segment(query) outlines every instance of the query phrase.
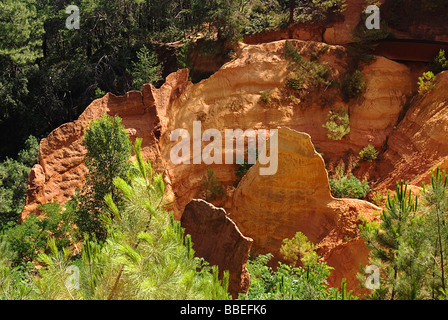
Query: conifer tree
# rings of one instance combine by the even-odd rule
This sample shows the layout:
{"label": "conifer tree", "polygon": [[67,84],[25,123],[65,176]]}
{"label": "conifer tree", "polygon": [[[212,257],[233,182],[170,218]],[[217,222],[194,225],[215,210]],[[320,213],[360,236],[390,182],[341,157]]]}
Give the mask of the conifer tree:
{"label": "conifer tree", "polygon": [[[165,188],[162,175],[154,173],[149,162],[144,162],[140,152],[141,138],[135,141],[135,152],[137,159],[129,172],[129,182],[117,176],[113,181],[123,200],[122,206],[117,206],[110,192],[105,198],[109,212],[101,216],[107,228],[107,241],[98,242],[88,237],[84,238],[81,259],[74,261],[67,249],[59,250],[51,238],[48,243],[51,250],[50,254],[40,254],[40,261],[46,266],[38,271],[40,276],[36,281],[36,286],[39,293],[44,299],[207,299],[228,299],[228,272],[224,272],[224,279],[219,281],[217,267],[209,267],[204,260],[195,257],[190,236],[185,234],[179,223],[165,209]],[[68,281],[70,276],[66,271],[70,265],[75,265],[79,270],[79,288],[70,286]]]}
{"label": "conifer tree", "polygon": [[375,290],[371,297],[384,299],[388,298],[393,300],[399,298],[403,298],[398,291],[402,267],[400,263],[400,255],[406,242],[405,240],[408,235],[409,225],[414,224],[415,213],[418,206],[418,197],[413,198],[408,188],[407,184],[402,181],[396,184],[396,192],[392,197],[389,191],[386,203],[386,208],[382,213],[380,223],[376,222],[365,223],[361,228],[361,234],[365,238],[367,247],[371,250],[370,255],[371,256],[370,263],[379,267],[382,275],[381,280],[381,287]]}
{"label": "conifer tree", "polygon": [[79,196],[74,198],[74,200],[77,206],[74,213],[74,221],[81,233],[88,233],[96,236],[98,240],[104,240],[106,236],[106,230],[100,218],[105,209],[104,198],[110,192],[114,201],[118,201],[118,192],[113,183],[113,178],[118,177],[125,178],[130,167],[129,159],[131,155],[132,146],[127,133],[118,116],[112,117],[107,114],[102,117],[93,121],[85,132],[83,142],[87,149],[86,159],[85,162],[89,171],[86,177],[86,181],[81,191]]}
{"label": "conifer tree", "polygon": [[445,172],[437,168],[435,172],[431,172],[431,183],[429,186],[423,185],[423,195],[425,203],[425,209],[424,213],[425,223],[425,232],[428,237],[428,247],[431,248],[431,256],[429,269],[431,270],[431,298],[437,298],[441,291],[446,293],[447,287],[447,268],[448,232],[447,219],[448,207],[447,176]]}

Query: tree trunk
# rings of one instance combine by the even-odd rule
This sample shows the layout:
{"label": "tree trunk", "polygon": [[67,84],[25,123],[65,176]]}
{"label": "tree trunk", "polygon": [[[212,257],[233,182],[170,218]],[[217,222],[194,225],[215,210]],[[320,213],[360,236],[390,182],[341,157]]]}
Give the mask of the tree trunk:
{"label": "tree trunk", "polygon": [[295,0],[290,0],[289,17],[289,25],[293,24],[294,22],[294,16],[295,4]]}

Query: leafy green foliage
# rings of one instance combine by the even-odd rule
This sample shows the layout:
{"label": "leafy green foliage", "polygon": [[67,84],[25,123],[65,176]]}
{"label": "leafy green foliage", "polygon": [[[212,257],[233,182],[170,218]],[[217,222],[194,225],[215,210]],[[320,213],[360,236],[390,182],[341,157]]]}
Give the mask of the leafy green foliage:
{"label": "leafy green foliage", "polygon": [[206,173],[203,177],[202,183],[202,187],[204,195],[205,200],[215,200],[223,197],[227,194],[226,193],[222,185],[216,178],[214,175],[214,171],[209,168],[208,167]]}
{"label": "leafy green foliage", "polygon": [[133,79],[133,88],[136,90],[141,90],[143,84],[149,83],[153,84],[161,79],[160,74],[161,67],[158,63],[156,56],[144,45],[137,54],[137,61],[132,63],[132,69],[130,73]]}
{"label": "leafy green foliage", "polygon": [[446,70],[448,70],[448,59],[446,58],[445,51],[441,49],[436,57],[435,57],[430,69],[434,74],[436,74]]}
{"label": "leafy green foliage", "polygon": [[331,81],[328,79],[331,73],[331,71],[327,64],[320,64],[314,61],[305,61],[295,48],[287,41],[285,44],[285,56],[290,62],[289,68],[291,72],[287,79],[287,85],[292,88],[298,90],[305,88],[318,87],[322,85],[327,86],[331,85]]}
{"label": "leafy green foliage", "polygon": [[28,176],[32,167],[38,160],[39,145],[37,139],[30,135],[25,144],[25,149],[19,152],[17,160],[7,159],[0,164],[0,231],[6,229],[11,223],[15,223],[17,220],[19,215],[23,208],[28,187]]}
{"label": "leafy green foliage", "polygon": [[16,253],[16,257],[11,261],[18,264],[34,261],[39,253],[45,251],[48,238],[50,235],[55,238],[55,242],[60,246],[66,246],[71,243],[69,235],[72,229],[67,211],[62,212],[60,205],[55,203],[40,205],[43,212],[42,218],[32,214],[21,223],[7,230],[5,234],[9,242],[12,251]]}
{"label": "leafy green foliage", "polygon": [[[416,242],[409,242],[412,237],[421,238],[422,234],[418,232],[412,235],[408,232],[422,223],[422,221],[415,213],[418,206],[417,198],[413,198],[405,183],[402,181],[396,185],[396,193],[392,196],[389,192],[385,207],[381,216],[381,222],[370,222],[360,226],[361,230],[361,234],[366,240],[366,245],[371,251],[371,258],[370,263],[380,267],[382,276],[379,289],[374,290],[372,297],[377,298],[404,299],[406,298],[417,299],[415,290],[418,285],[418,279],[422,274],[419,272],[413,273],[418,270],[412,267],[408,271],[414,274],[415,278],[408,282],[406,274],[401,275],[401,270],[406,269],[406,264],[402,265],[402,260],[405,255],[412,254],[419,262],[421,258],[419,250],[414,246],[419,244]],[[412,250],[406,254],[405,250]]]}
{"label": "leafy green foliage", "polygon": [[[209,267],[203,259],[194,257],[191,239],[180,226],[180,222],[176,221],[163,209],[166,203],[165,190],[162,175],[154,173],[149,162],[144,162],[141,155],[141,139],[137,139],[134,150],[138,159],[132,165],[129,183],[118,177],[112,181],[122,197],[122,206],[112,200],[112,193],[104,197],[110,214],[102,216],[108,230],[107,241],[100,243],[85,237],[80,260],[73,261],[68,249],[60,251],[52,238],[47,242],[51,252],[39,254],[39,260],[46,266],[39,270],[39,276],[35,282],[38,293],[45,299],[219,299],[228,299],[227,287],[228,283],[228,273],[224,273],[223,280],[219,280],[217,267]],[[66,285],[68,278],[66,268],[73,264],[79,268],[79,290]]]}
{"label": "leafy green foliage", "polygon": [[376,160],[378,156],[378,152],[375,148],[375,147],[369,144],[369,145],[362,149],[359,153],[359,157],[364,161],[372,162],[372,161]]}
{"label": "leafy green foliage", "polygon": [[33,1],[21,0],[5,0],[0,3],[0,34],[2,35],[0,43],[0,57],[5,57],[9,58],[11,62],[17,65],[23,65],[30,62],[34,62],[43,55],[41,46],[42,42],[41,37],[44,31],[42,19],[38,19],[36,6]]}
{"label": "leafy green foliage", "polygon": [[346,7],[345,0],[313,0],[311,1],[307,1],[299,2],[299,6],[294,11],[294,21],[300,23],[313,22],[315,23],[324,22],[332,16],[337,15],[343,12]]}
{"label": "leafy green foliage", "polygon": [[339,112],[329,111],[327,122],[322,126],[328,130],[327,136],[328,138],[334,140],[341,140],[345,136],[350,133],[350,122],[348,113],[344,110],[337,111]]}
{"label": "leafy green foliage", "polygon": [[267,262],[271,259],[272,255],[259,255],[254,261],[249,260],[247,265],[251,278],[249,289],[246,299],[253,300],[323,300],[328,298],[329,294],[327,287],[327,278],[330,274],[331,267],[322,262],[318,262],[317,259],[306,263],[304,267],[292,267],[279,262],[276,272],[270,267],[266,266]]}
{"label": "leafy green foliage", "polygon": [[280,251],[286,261],[287,260],[292,266],[296,266],[298,262],[302,265],[307,261],[314,258],[315,252],[315,245],[309,241],[307,237],[301,232],[297,232],[293,238],[289,239],[284,239]]}
{"label": "leafy green foliage", "polygon": [[359,181],[351,172],[348,176],[343,174],[343,172],[337,172],[333,177],[329,179],[329,183],[331,192],[334,197],[339,198],[350,198],[363,199],[367,194],[370,190],[369,184],[367,180]]}
{"label": "leafy green foliage", "polygon": [[429,71],[428,71],[421,74],[423,75],[418,78],[418,86],[419,86],[418,90],[419,94],[423,94],[436,89],[437,87],[435,81],[436,83],[436,76],[433,72]]}
{"label": "leafy green foliage", "polygon": [[380,267],[381,277],[380,288],[373,291],[369,298],[380,299],[446,299],[447,287],[447,268],[446,264],[448,244],[447,237],[448,233],[446,212],[448,208],[447,174],[438,168],[431,175],[431,181],[429,185],[423,184],[421,201],[417,196],[413,197],[406,183],[402,181],[397,184],[394,196],[389,193],[381,218],[381,222],[365,222],[361,227],[361,235],[365,238],[367,247],[371,250],[371,256],[370,263]]}
{"label": "leafy green foliage", "polygon": [[269,104],[271,101],[271,95],[270,91],[262,91],[260,95],[260,100],[265,104]]}
{"label": "leafy green foliage", "polygon": [[344,78],[341,84],[341,91],[343,95],[343,98],[347,101],[358,96],[364,92],[365,92],[366,87],[366,83],[364,79],[364,77],[361,71],[357,70],[355,72],[351,74],[347,74]]}
{"label": "leafy green foliage", "polygon": [[83,142],[87,149],[85,162],[89,171],[86,177],[86,181],[79,195],[74,200],[76,208],[74,212],[74,221],[81,233],[87,233],[95,235],[98,240],[104,240],[106,235],[106,230],[100,218],[105,209],[104,198],[110,192],[115,202],[118,198],[118,193],[116,188],[113,183],[113,179],[116,177],[126,178],[130,165],[129,159],[131,155],[132,146],[127,133],[118,116],[112,117],[106,115],[98,119],[93,121],[85,132]]}
{"label": "leafy green foliage", "polygon": [[327,279],[332,269],[324,262],[319,261],[317,255],[314,255],[309,259],[300,267],[293,267],[279,262],[276,271],[266,265],[272,257],[272,254],[265,255],[259,255],[254,259],[248,260],[247,267],[249,271],[251,280],[247,295],[240,295],[239,299],[256,300],[327,300],[358,299],[350,292],[346,292],[345,279],[342,284],[342,292],[335,288],[328,288]]}
{"label": "leafy green foliage", "polygon": [[279,28],[286,27],[288,23],[288,13],[285,7],[281,5],[281,1],[271,0],[265,1],[260,0],[256,1],[253,1],[253,5],[247,6],[243,12],[247,20],[244,24],[243,31],[243,35],[250,35],[262,32]]}
{"label": "leafy green foliage", "polygon": [[17,257],[5,235],[0,235],[0,300],[18,300],[31,299],[33,298],[32,291],[33,290],[32,283],[32,279],[29,274],[23,271],[23,266],[14,266],[13,262]]}

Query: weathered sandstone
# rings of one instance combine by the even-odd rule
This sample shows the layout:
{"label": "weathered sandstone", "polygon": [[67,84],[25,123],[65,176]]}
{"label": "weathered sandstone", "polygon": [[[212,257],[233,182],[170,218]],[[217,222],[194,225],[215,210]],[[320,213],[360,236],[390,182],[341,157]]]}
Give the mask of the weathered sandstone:
{"label": "weathered sandstone", "polygon": [[349,289],[357,289],[358,283],[356,277],[360,262],[368,263],[368,251],[359,239],[359,228],[360,218],[374,219],[380,209],[366,201],[350,199],[335,199],[331,196],[325,164],[321,156],[315,151],[309,135],[285,128],[280,128],[278,133],[279,145],[279,164],[277,174],[270,176],[262,176],[258,174],[259,163],[254,165],[240,183],[234,195],[230,216],[237,224],[241,232],[254,240],[253,251],[257,254],[272,252],[277,262],[281,257],[279,252],[283,239],[292,237],[299,231],[306,235],[310,241],[318,245],[318,254],[332,266],[337,267],[330,281],[330,285],[339,286],[343,276],[347,279]]}
{"label": "weathered sandstone", "polygon": [[219,265],[220,275],[224,270],[229,270],[229,291],[234,298],[238,298],[238,293],[247,293],[249,285],[249,273],[246,266],[253,240],[243,235],[235,224],[227,215],[225,210],[221,208],[217,208],[203,200],[194,199],[186,206],[181,219],[181,225],[185,230],[186,234],[190,234],[193,243],[193,247],[196,256],[202,257],[212,265]]}
{"label": "weathered sandstone", "polygon": [[[228,189],[228,197],[222,201],[222,206],[232,215],[238,215],[236,221],[245,236],[253,237],[255,249],[277,251],[282,239],[293,236],[296,231],[303,231],[311,240],[319,245],[319,252],[332,266],[337,266],[339,255],[354,263],[339,268],[332,275],[332,284],[338,286],[343,276],[352,284],[360,261],[365,261],[367,254],[357,234],[359,216],[368,215],[377,208],[363,201],[333,199],[329,193],[328,179],[323,159],[313,149],[317,145],[328,163],[337,161],[350,153],[356,154],[369,143],[379,149],[387,143],[412,91],[413,78],[408,67],[381,57],[362,69],[367,85],[365,95],[347,102],[342,101],[338,87],[311,89],[301,97],[285,85],[289,64],[284,55],[285,40],[256,45],[240,44],[236,57],[209,78],[195,84],[188,81],[188,70],[181,70],[170,75],[160,90],[146,84],[141,92],[133,91],[122,97],[109,94],[93,102],[76,121],[63,125],[41,141],[40,163],[33,168],[29,181],[29,189],[26,206],[22,214],[22,219],[35,212],[39,204],[54,201],[65,203],[80,185],[87,170],[83,163],[86,150],[82,144],[82,136],[89,122],[105,114],[120,115],[132,138],[143,137],[143,157],[150,160],[156,170],[163,173],[169,195],[174,202],[173,211],[179,220],[187,204],[200,194],[204,175],[209,166],[214,172],[216,178]],[[192,124],[196,119],[202,121],[202,130],[214,128],[222,132],[226,129],[272,129],[287,127],[306,134],[291,133],[288,129],[282,129],[283,135],[288,132],[278,173],[273,176],[260,177],[251,172],[244,178],[232,199],[236,165],[174,165],[170,160],[170,152],[175,143],[169,140],[172,130],[182,128],[192,132]],[[348,109],[350,116],[351,133],[339,141],[329,140],[323,127],[329,111],[340,108]],[[321,56],[319,63],[328,63],[332,69],[331,78],[340,79],[347,71],[346,51],[343,47],[330,45]],[[327,45],[321,42],[290,40],[306,59]],[[271,103],[264,104],[260,98],[263,91],[271,92]],[[272,222],[263,227],[261,216]],[[249,213],[243,217],[238,212],[247,209]],[[254,213],[254,208],[260,208],[259,212]],[[245,200],[250,207],[244,207]]]}

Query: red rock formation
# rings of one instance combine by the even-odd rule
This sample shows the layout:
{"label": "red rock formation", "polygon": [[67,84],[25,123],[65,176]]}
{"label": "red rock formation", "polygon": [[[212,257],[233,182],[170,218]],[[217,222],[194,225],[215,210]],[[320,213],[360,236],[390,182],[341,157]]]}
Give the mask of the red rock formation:
{"label": "red rock formation", "polygon": [[321,156],[314,150],[310,135],[281,127],[278,132],[278,172],[271,176],[259,176],[260,163],[255,164],[242,180],[234,194],[230,217],[235,221],[242,232],[254,240],[253,251],[258,254],[271,252],[274,256],[273,263],[281,258],[279,251],[284,238],[291,238],[299,231],[306,235],[310,241],[318,245],[317,253],[331,266],[335,267],[329,285],[340,287],[342,278],[346,278],[349,289],[357,290],[358,283],[356,277],[360,262],[366,264],[368,260],[368,250],[360,239],[358,226],[361,216],[371,221],[381,209],[365,201],[350,199],[335,199],[331,196],[325,164]]}
{"label": "red rock formation", "polygon": [[[121,97],[117,97],[109,93],[102,98],[94,101],[82,114],[78,120],[63,125],[56,129],[46,138],[40,141],[39,164],[35,165],[29,177],[29,189],[24,210],[21,217],[23,219],[33,212],[38,212],[38,205],[50,202],[65,203],[74,193],[76,189],[82,187],[87,169],[84,164],[86,150],[82,143],[83,134],[89,123],[105,114],[118,115],[123,119],[123,125],[127,128],[132,138],[143,137],[142,154],[145,160],[150,160],[154,168],[160,172],[164,170],[164,161],[160,156],[158,140],[164,125],[164,116],[172,101],[176,99],[184,89],[187,83],[188,75],[188,70],[181,70],[167,77],[166,82],[159,90],[150,85],[144,85],[143,92],[133,91]],[[170,190],[169,178],[167,176],[168,188]]]}
{"label": "red rock formation", "polygon": [[[188,70],[182,70],[170,75],[160,90],[146,84],[141,92],[131,92],[120,98],[110,94],[92,103],[77,121],[63,125],[41,141],[40,163],[34,167],[29,182],[30,186],[26,206],[22,214],[23,218],[34,212],[39,204],[54,201],[65,202],[82,183],[86,169],[83,163],[85,152],[82,142],[83,133],[89,122],[107,113],[121,116],[132,137],[143,137],[143,153],[145,160],[150,160],[157,171],[163,172],[167,188],[174,203],[175,218],[180,219],[186,205],[198,195],[208,165],[175,165],[170,162],[170,151],[174,143],[169,140],[173,129],[184,128],[191,133],[193,120],[202,120],[202,129],[214,128],[222,131],[226,129],[270,129],[282,126],[309,134],[328,162],[336,161],[350,152],[356,154],[369,143],[380,149],[392,133],[406,102],[412,91],[413,80],[409,67],[383,58],[362,69],[367,85],[365,95],[347,103],[341,100],[338,88],[310,89],[307,95],[294,97],[295,92],[284,86],[289,70],[284,55],[285,40],[257,45],[241,44],[235,59],[225,65],[211,77],[196,84],[188,83]],[[297,162],[297,169],[302,167],[301,161],[309,162],[312,168],[290,173],[291,168],[274,176],[255,181],[253,188],[239,188],[235,195],[233,215],[241,209],[245,201],[252,204],[248,216],[239,216],[238,223],[242,223],[241,231],[246,235],[264,235],[268,238],[254,238],[254,247],[277,250],[282,239],[291,236],[300,229],[314,242],[319,244],[321,254],[336,266],[338,251],[354,263],[336,272],[332,283],[338,286],[343,275],[351,282],[361,260],[366,259],[366,253],[357,239],[357,226],[359,215],[370,213],[375,207],[365,202],[333,199],[329,194],[328,180],[322,158],[316,154],[309,140],[306,148],[309,158],[301,156],[301,145],[291,144],[282,163],[288,169],[288,158]],[[349,110],[351,133],[338,142],[327,139],[326,130],[322,127],[330,109],[345,108]],[[318,61],[330,64],[334,79],[340,78],[347,70],[346,51],[342,46],[329,46]],[[227,186],[232,186],[236,178],[234,173],[235,165],[212,165],[216,178]],[[306,59],[326,45],[318,41],[290,41]],[[390,167],[403,161],[397,149],[381,170],[391,172]],[[263,91],[270,92],[272,100],[268,105],[259,99]],[[260,216],[273,222],[262,227]],[[444,94],[434,92],[434,105]],[[418,128],[415,124],[413,133],[418,145]],[[276,205],[261,201],[266,198],[274,201]],[[396,136],[397,144],[403,138]],[[409,134],[403,127],[402,134]],[[247,176],[243,185],[252,177]],[[253,208],[260,208],[256,215]]]}
{"label": "red rock formation", "polygon": [[448,92],[444,88],[448,88],[448,70],[437,75],[437,89],[433,91],[414,97],[410,103],[409,109],[389,138],[386,150],[378,167],[378,174],[380,179],[375,186],[376,190],[394,189],[395,183],[400,180],[408,181],[412,184],[419,186],[424,181],[429,183],[430,171],[438,166],[444,169],[448,169],[448,144],[446,138],[448,134]]}
{"label": "red rock formation", "polygon": [[[201,120],[203,130],[214,128],[220,130],[223,134],[223,129],[268,129],[282,126],[310,134],[315,145],[319,147],[328,163],[336,161],[350,152],[356,154],[370,143],[380,150],[396,124],[408,97],[412,92],[412,78],[409,68],[396,62],[380,57],[362,70],[367,84],[365,95],[347,103],[341,100],[339,88],[311,89],[305,97],[295,98],[293,90],[289,90],[285,83],[288,73],[288,62],[284,57],[285,40],[257,45],[241,45],[236,59],[226,64],[211,77],[197,84],[188,86],[166,113],[166,130],[160,141],[162,157],[169,160],[169,153],[175,143],[168,140],[172,130],[179,128],[187,129],[192,136],[192,121]],[[177,210],[181,212],[186,204],[197,195],[204,175],[207,169],[207,165],[174,165],[167,161],[167,168],[176,196]],[[329,110],[342,108],[349,109],[351,133],[338,142],[328,139],[326,130],[321,126],[325,123]],[[320,63],[328,63],[332,69],[332,77],[336,79],[344,74],[348,66],[345,60],[346,50],[339,46],[330,46],[326,52],[321,56]],[[212,165],[211,167],[219,181],[226,185],[232,185],[236,178],[234,173],[235,165]],[[318,42],[289,40],[305,58],[309,58],[311,54],[323,48],[326,44]],[[265,104],[259,100],[262,92],[270,92],[271,103]]]}
{"label": "red rock formation", "polygon": [[215,207],[203,200],[192,200],[186,207],[181,219],[181,225],[185,230],[186,234],[190,234],[192,239],[195,255],[203,258],[212,265],[219,266],[221,277],[223,271],[228,270],[230,275],[229,284],[229,291],[234,298],[238,298],[238,293],[247,293],[250,277],[246,265],[250,250],[253,240],[243,235],[235,224],[227,215],[224,209]]}

